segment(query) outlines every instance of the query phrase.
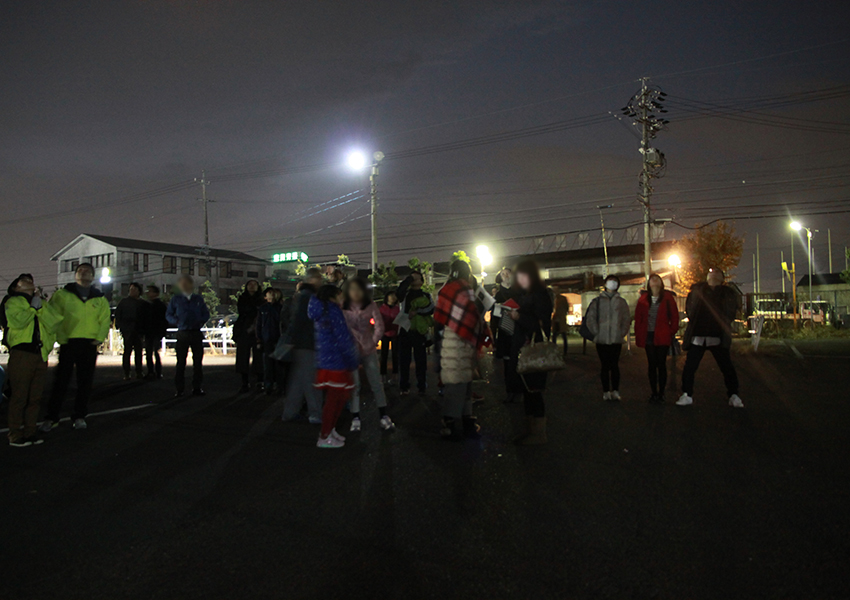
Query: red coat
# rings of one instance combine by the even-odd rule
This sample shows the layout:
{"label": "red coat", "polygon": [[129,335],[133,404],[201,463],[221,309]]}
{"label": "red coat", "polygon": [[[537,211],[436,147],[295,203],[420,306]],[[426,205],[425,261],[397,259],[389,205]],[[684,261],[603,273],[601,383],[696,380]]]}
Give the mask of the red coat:
{"label": "red coat", "polygon": [[[679,324],[679,315],[677,306],[674,296],[671,292],[664,290],[659,301],[659,305],[654,334],[654,345],[663,346],[669,346],[678,330]],[[636,304],[634,322],[635,342],[638,347],[645,348],[648,329],[648,320],[651,297],[650,293],[644,291]]]}

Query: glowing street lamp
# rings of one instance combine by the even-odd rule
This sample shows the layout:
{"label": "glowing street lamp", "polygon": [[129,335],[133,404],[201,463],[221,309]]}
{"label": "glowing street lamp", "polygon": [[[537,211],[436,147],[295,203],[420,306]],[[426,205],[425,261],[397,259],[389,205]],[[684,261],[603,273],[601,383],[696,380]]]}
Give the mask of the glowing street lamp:
{"label": "glowing street lamp", "polygon": [[[814,324],[814,310],[812,286],[812,246],[813,230],[803,225],[797,221],[792,221],[789,226],[793,231],[798,232],[805,230],[807,234],[808,273],[810,313],[810,317],[812,320],[812,324]],[[796,291],[796,282],[794,282],[795,289]],[[792,255],[792,264],[793,262],[793,253]],[[793,244],[792,246],[792,254],[793,252]]]}
{"label": "glowing street lamp", "polygon": [[668,257],[668,265],[674,269],[681,267],[681,260],[679,256],[675,254],[673,254]]}
{"label": "glowing street lamp", "polygon": [[[371,165],[370,186],[371,220],[371,253],[372,273],[376,275],[378,262],[377,253],[377,186],[379,171],[379,164],[384,158],[384,153],[380,151],[376,151],[373,155],[373,162]],[[369,165],[368,159],[364,153],[359,151],[352,151],[347,158],[347,163],[350,168],[355,171],[361,171]]]}
{"label": "glowing street lamp", "polygon": [[476,247],[476,254],[478,258],[482,268],[482,272],[489,266],[493,263],[493,258],[491,253],[486,245],[480,245]]}
{"label": "glowing street lamp", "polygon": [[110,269],[106,267],[104,267],[101,272],[101,276],[99,280],[101,284],[107,284],[111,282]]}

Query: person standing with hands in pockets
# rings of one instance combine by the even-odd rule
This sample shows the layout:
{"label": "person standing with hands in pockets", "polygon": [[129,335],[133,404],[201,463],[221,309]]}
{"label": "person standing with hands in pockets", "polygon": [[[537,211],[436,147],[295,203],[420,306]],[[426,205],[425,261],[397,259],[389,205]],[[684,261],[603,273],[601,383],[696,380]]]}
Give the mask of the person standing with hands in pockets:
{"label": "person standing with hands in pockets", "polygon": [[601,377],[604,400],[619,401],[621,397],[619,391],[620,378],[619,361],[624,340],[629,331],[631,319],[628,303],[619,295],[620,279],[614,275],[608,275],[604,282],[604,289],[600,295],[592,301],[587,311],[586,318],[601,364]]}
{"label": "person standing with hands in pockets", "polygon": [[666,290],[660,275],[652,274],[649,279],[648,290],[643,291],[637,303],[635,311],[635,344],[645,349],[648,361],[648,372],[651,390],[650,403],[663,403],[667,380],[667,356],[679,325],[679,315],[674,294]]}

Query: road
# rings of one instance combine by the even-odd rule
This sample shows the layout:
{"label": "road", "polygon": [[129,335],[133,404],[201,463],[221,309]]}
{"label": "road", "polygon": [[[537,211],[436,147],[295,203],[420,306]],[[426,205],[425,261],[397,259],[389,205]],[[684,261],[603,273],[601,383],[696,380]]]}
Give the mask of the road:
{"label": "road", "polygon": [[360,597],[367,598],[846,598],[846,567],[850,549],[850,484],[847,447],[850,406],[845,397],[847,354],[813,351],[821,359],[801,358],[777,343],[754,355],[743,344],[736,355],[745,410],[727,407],[718,370],[707,356],[698,376],[694,407],[675,407],[672,389],[663,407],[646,403],[645,358],[638,352],[623,355],[623,402],[602,402],[592,347],[585,357],[574,343],[568,370],[557,375],[548,394],[550,445],[518,449],[510,441],[521,418],[521,406],[501,404],[498,377],[478,387],[487,397],[479,412],[484,434],[481,440],[454,444],[438,439],[438,398],[390,394],[395,433],[379,432],[373,403],[364,408],[364,429],[339,452],[315,449],[316,426],[280,422],[279,398],[236,395],[237,380],[226,358],[207,368],[207,397],[172,401],[170,382],[123,382],[113,360],[99,367],[92,412],[142,407],[91,417],[89,430],[79,433],[63,423],[42,446],[20,449],[0,446],[1,598],[159,599]]}

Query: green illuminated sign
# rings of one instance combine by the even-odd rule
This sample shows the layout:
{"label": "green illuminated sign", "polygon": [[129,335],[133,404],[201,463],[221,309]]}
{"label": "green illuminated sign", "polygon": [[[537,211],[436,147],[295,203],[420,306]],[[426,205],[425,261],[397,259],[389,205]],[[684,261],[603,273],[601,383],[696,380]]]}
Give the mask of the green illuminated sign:
{"label": "green illuminated sign", "polygon": [[274,254],[272,258],[272,262],[276,263],[287,262],[293,262],[300,261],[305,263],[308,262],[309,258],[307,254],[303,252],[294,252],[289,252]]}

